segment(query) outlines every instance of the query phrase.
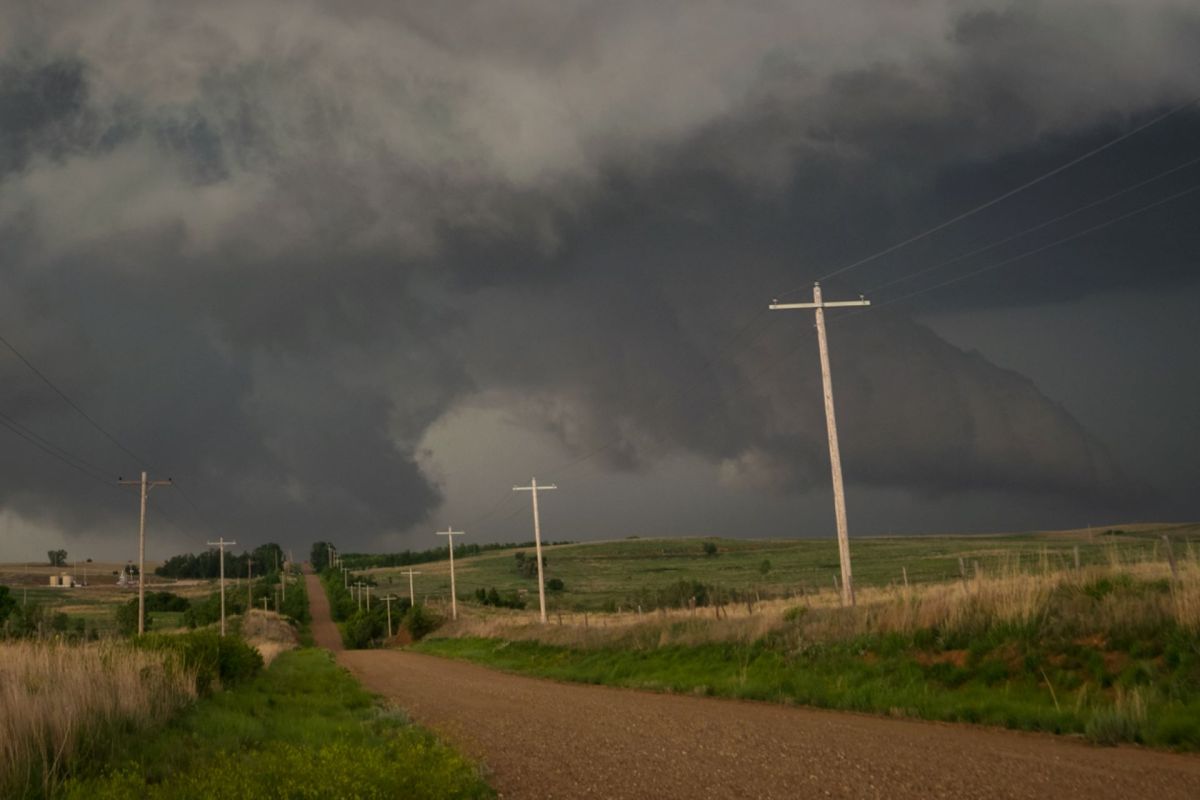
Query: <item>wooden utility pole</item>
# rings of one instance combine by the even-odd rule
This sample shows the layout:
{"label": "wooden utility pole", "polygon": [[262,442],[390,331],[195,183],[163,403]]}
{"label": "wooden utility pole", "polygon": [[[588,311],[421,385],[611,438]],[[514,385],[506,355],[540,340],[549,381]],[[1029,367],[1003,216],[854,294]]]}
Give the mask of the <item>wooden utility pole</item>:
{"label": "wooden utility pole", "polygon": [[356,590],[355,597],[359,610],[362,610],[363,600],[363,587],[366,585],[361,580],[354,584]]}
{"label": "wooden utility pole", "polygon": [[819,283],[814,283],[813,303],[779,303],[775,301],[769,306],[769,310],[814,309],[815,313],[828,435],[835,511],[841,571],[841,589],[843,603],[852,607],[855,603],[848,538],[848,528],[842,471],[836,424],[829,355],[824,315],[824,308],[835,307],[868,306],[870,302],[862,298],[855,301],[824,302]]}
{"label": "wooden utility pole", "polygon": [[407,575],[409,580],[410,596],[410,606],[415,606],[415,601],[413,575],[422,573],[419,571],[415,571],[410,568],[401,573]]}
{"label": "wooden utility pole", "polygon": [[225,636],[225,582],[224,559],[224,547],[227,545],[236,545],[237,543],[233,541],[225,541],[222,536],[217,542],[206,542],[211,547],[218,547],[220,551],[219,561],[220,565],[219,571],[220,577],[220,594],[221,598],[220,607],[220,635]]}
{"label": "wooden utility pole", "polygon": [[456,591],[453,548],[453,536],[458,535],[462,535],[466,532],[458,531],[453,531],[451,526],[448,526],[448,530],[444,532],[439,531],[434,533],[438,535],[447,535],[449,544],[449,558],[451,585],[452,615],[452,619],[457,620]]}
{"label": "wooden utility pole", "polygon": [[395,598],[390,594],[384,597],[384,599],[387,606],[387,622],[388,638],[392,638],[392,627],[390,603]]}
{"label": "wooden utility pole", "polygon": [[349,589],[350,585],[348,581],[348,572],[349,572],[348,568],[340,567],[343,573],[344,579],[344,588]]}
{"label": "wooden utility pole", "polygon": [[145,624],[145,565],[144,561],[145,551],[145,526],[147,499],[150,492],[154,487],[162,485],[172,485],[172,479],[149,480],[146,471],[141,471],[140,480],[125,480],[119,477],[118,482],[122,485],[133,485],[140,486],[140,505],[139,544],[138,551],[139,555],[138,623],[138,634],[143,635]]}
{"label": "wooden utility pole", "polygon": [[532,478],[529,486],[514,486],[513,491],[531,491],[535,539],[535,553],[538,579],[540,620],[544,625],[547,621],[544,577],[543,570],[543,561],[540,536],[540,524],[538,500],[538,490],[554,490],[558,488],[555,484],[540,486],[536,483],[536,478]]}

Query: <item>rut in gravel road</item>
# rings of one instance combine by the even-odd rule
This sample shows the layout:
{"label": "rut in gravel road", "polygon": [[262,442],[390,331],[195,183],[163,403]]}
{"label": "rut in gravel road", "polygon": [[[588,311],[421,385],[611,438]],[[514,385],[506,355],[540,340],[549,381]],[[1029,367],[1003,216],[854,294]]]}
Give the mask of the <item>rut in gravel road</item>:
{"label": "rut in gravel road", "polygon": [[[343,651],[324,602],[324,619],[339,661],[372,690],[395,701],[414,719],[486,766],[489,780],[504,798],[802,798],[806,797],[881,798],[1156,798],[1200,798],[1200,758],[1131,748],[1097,748],[1067,739],[982,728],[900,720],[755,703],[560,683],[511,675],[460,662],[393,650]],[[310,576],[315,634],[320,642],[322,587]]]}

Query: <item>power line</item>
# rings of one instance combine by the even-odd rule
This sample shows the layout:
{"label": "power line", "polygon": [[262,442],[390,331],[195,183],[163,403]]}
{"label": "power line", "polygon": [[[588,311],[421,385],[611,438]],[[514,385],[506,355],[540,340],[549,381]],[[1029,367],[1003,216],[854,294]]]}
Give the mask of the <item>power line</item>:
{"label": "power line", "polygon": [[[1052,177],[1118,144],[1200,102],[1199,95],[1079,156],[1015,188],[1002,193],[995,197],[924,231],[858,260],[842,266],[820,277],[819,281],[823,281],[869,263],[928,237],[1047,180]],[[786,297],[809,287],[805,285],[791,289],[778,297]]]}
{"label": "power line", "polygon": [[31,362],[4,337],[0,335],[0,342],[4,345],[39,378],[76,412],[113,444],[141,465],[148,468],[150,467],[146,460],[120,442],[117,438],[90,416],[63,391]]}
{"label": "power line", "polygon": [[901,276],[866,290],[865,294],[872,294],[900,283],[908,281],[971,257],[989,251],[1108,202],[1182,170],[1200,163],[1200,157],[1197,157],[1131,185],[1058,216],[986,245],[958,255],[916,272]]}
{"label": "power line", "polygon": [[103,471],[86,461],[55,445],[11,418],[0,412],[0,424],[16,435],[24,439],[48,455],[58,460],[89,478],[112,488],[116,488],[116,484],[102,477]]}
{"label": "power line", "polygon": [[[919,290],[875,304],[880,307],[894,304],[944,287],[1038,254],[1058,246],[1090,234],[1173,201],[1200,191],[1200,183],[1189,188],[1115,217],[1054,241],[1003,260]],[[846,317],[857,315],[857,311],[843,316]]]}

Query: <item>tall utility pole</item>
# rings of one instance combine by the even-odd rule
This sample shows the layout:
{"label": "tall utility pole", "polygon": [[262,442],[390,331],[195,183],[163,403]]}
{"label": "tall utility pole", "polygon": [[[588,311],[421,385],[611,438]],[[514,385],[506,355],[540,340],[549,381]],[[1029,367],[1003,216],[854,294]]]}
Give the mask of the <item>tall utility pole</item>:
{"label": "tall utility pole", "polygon": [[448,526],[448,530],[444,532],[438,531],[436,535],[447,535],[449,544],[449,556],[451,587],[452,613],[452,619],[457,620],[456,592],[453,547],[453,536],[458,535],[462,535],[466,532],[452,530],[452,526]]}
{"label": "tall utility pole", "polygon": [[348,575],[349,569],[342,567],[341,569],[343,573],[344,579],[344,588],[349,589]]}
{"label": "tall utility pole", "polygon": [[848,536],[848,528],[842,471],[836,424],[828,347],[824,315],[824,308],[841,307],[870,306],[870,301],[861,298],[857,301],[823,301],[819,283],[814,283],[813,303],[779,303],[775,301],[769,306],[769,310],[814,309],[823,382],[823,390],[831,464],[832,481],[841,573],[841,591],[843,604],[850,606],[855,604]]}
{"label": "tall utility pole", "polygon": [[141,471],[140,480],[125,480],[119,477],[117,482],[122,485],[140,485],[139,557],[138,624],[138,634],[142,636],[144,632],[145,614],[145,566],[144,562],[145,548],[145,524],[147,500],[149,493],[154,487],[162,485],[172,485],[172,479],[149,480],[146,471]]}
{"label": "tall utility pole", "polygon": [[410,606],[415,606],[415,597],[414,590],[413,575],[422,573],[419,571],[415,571],[410,568],[401,573],[407,575],[409,580],[410,596]]}
{"label": "tall utility pole", "polygon": [[227,545],[236,545],[237,543],[233,541],[225,541],[222,536],[217,542],[206,542],[211,547],[218,547],[220,551],[220,594],[221,598],[220,607],[220,635],[225,636],[225,582],[224,559],[224,547]]}
{"label": "tall utility pole", "polygon": [[363,599],[363,588],[365,585],[361,580],[355,584],[357,590],[356,594],[356,598],[358,605],[358,609],[362,611]]}
{"label": "tall utility pole", "polygon": [[540,486],[536,483],[536,478],[532,478],[530,486],[520,487],[514,486],[512,491],[531,491],[534,524],[536,560],[538,579],[540,614],[540,619],[543,624],[547,622],[544,575],[543,574],[543,561],[540,536],[540,523],[538,501],[538,490],[554,490],[559,488],[553,484]]}

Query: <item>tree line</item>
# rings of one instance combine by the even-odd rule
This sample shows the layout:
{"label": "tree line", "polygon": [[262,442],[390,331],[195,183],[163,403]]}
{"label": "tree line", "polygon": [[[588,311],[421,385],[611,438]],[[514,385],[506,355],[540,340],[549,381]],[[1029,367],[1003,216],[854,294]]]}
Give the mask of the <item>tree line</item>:
{"label": "tree line", "polygon": [[[203,552],[175,555],[154,571],[158,576],[180,579],[212,579],[220,576],[220,550],[213,548]],[[276,543],[268,543],[249,551],[244,551],[239,555],[227,551],[225,555],[225,573],[227,577],[245,577],[249,563],[255,576],[281,569],[285,559],[282,548]]]}

